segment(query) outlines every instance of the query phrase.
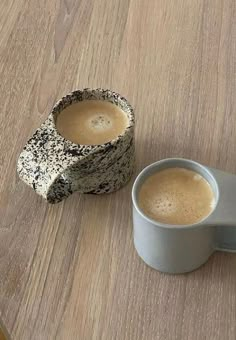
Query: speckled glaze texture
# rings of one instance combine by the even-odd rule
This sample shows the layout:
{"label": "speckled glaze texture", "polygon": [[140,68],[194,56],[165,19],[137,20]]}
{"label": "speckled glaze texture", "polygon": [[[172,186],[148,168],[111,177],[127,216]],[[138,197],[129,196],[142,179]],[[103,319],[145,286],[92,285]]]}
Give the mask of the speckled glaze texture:
{"label": "speckled glaze texture", "polygon": [[[49,203],[56,203],[61,201],[74,192],[97,194],[108,193],[118,190],[121,187],[129,180],[132,174],[134,166],[134,114],[132,108],[125,98],[116,93],[109,90],[97,89],[75,90],[57,102],[47,119],[28,141],[20,155],[18,160],[17,169],[19,176],[23,181],[34,189],[36,193],[44,197]],[[79,145],[65,139],[56,131],[56,121],[57,117],[63,109],[72,104],[84,100],[106,100],[118,106],[126,113],[129,120],[129,124],[122,134],[115,139],[107,143],[100,145]]]}

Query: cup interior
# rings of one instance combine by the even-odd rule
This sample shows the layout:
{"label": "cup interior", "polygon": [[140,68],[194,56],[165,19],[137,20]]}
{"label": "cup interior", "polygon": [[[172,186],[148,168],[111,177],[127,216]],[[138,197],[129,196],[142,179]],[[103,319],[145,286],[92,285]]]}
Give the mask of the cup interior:
{"label": "cup interior", "polygon": [[[194,161],[186,159],[178,158],[169,158],[153,163],[142,170],[137,177],[134,183],[132,191],[132,198],[133,204],[136,209],[139,213],[141,215],[152,223],[158,225],[158,226],[173,227],[185,228],[189,226],[194,226],[200,224],[210,217],[215,210],[217,206],[219,199],[219,189],[218,184],[215,178],[211,172],[208,168]],[[210,185],[214,195],[215,200],[215,204],[212,210],[209,215],[205,216],[202,220],[194,224],[188,225],[181,225],[165,224],[152,219],[145,214],[139,206],[138,201],[138,195],[141,187],[145,180],[152,175],[162,170],[169,168],[177,168],[175,167],[183,168],[194,171],[202,176]]]}
{"label": "cup interior", "polygon": [[129,122],[124,132],[129,128],[133,127],[134,123],[134,113],[132,107],[126,99],[119,94],[110,90],[100,89],[102,88],[95,89],[91,89],[87,88],[82,90],[76,90],[72,92],[65,96],[56,103],[52,111],[52,115],[54,127],[58,134],[60,133],[57,131],[56,124],[57,118],[62,111],[69,106],[82,101],[87,100],[97,100],[106,101],[111,103],[119,107],[122,111],[126,113]]}

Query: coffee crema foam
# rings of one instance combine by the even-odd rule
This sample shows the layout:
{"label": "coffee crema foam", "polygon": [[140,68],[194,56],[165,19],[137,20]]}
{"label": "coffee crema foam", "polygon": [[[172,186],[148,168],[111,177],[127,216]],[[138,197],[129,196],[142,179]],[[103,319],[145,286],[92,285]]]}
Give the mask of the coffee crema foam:
{"label": "coffee crema foam", "polygon": [[141,209],[147,216],[161,223],[177,225],[184,225],[197,223],[209,215],[215,207],[215,199],[214,194],[210,185],[201,175],[193,171],[183,168],[168,168],[155,173],[147,178],[142,185],[138,197],[138,203]]}
{"label": "coffee crema foam", "polygon": [[85,101],[78,102],[71,105],[66,108],[57,116],[56,127],[59,133],[65,138],[77,144],[88,145],[99,145],[110,141],[118,137],[118,135],[122,134],[128,125],[129,122],[126,113],[116,105],[106,101],[100,100],[83,100]]}

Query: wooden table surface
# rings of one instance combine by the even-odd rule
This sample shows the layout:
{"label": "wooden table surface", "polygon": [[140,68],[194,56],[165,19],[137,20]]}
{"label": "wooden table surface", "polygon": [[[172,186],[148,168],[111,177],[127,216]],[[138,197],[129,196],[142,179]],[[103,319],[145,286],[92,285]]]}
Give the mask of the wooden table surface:
{"label": "wooden table surface", "polygon": [[[173,276],[160,273],[147,267],[136,254],[133,246],[130,191],[136,174],[145,166],[161,158],[176,156],[190,158],[220,169],[236,173],[236,4],[234,0],[108,0],[0,0],[0,147],[0,318],[13,340],[96,340],[174,340],[218,340],[236,340],[236,254],[215,253],[203,267],[189,274]],[[100,196],[75,194],[59,205],[49,205],[18,179],[16,172],[16,160],[22,148],[32,133],[45,119],[56,100],[74,88],[99,87],[109,88],[124,94],[136,109],[136,173],[128,185],[117,193]]]}

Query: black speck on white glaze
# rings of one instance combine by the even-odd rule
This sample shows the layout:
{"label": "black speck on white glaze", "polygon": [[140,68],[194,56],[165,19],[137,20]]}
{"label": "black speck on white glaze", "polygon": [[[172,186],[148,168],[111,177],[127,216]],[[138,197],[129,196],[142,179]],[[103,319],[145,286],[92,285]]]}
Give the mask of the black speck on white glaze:
{"label": "black speck on white glaze", "polygon": [[[133,172],[135,152],[134,149],[134,114],[132,108],[125,98],[118,94],[109,90],[99,89],[85,89],[74,91],[67,95],[57,102],[47,119],[28,141],[18,159],[17,170],[20,178],[50,203],[56,203],[61,201],[75,191],[82,193],[91,193],[96,194],[109,193],[119,189],[129,180]],[[76,144],[64,138],[57,132],[55,123],[58,116],[62,110],[73,103],[84,100],[103,100],[108,101],[120,107],[127,115],[129,123],[123,134],[120,135],[115,139],[105,144],[92,146]]]}

